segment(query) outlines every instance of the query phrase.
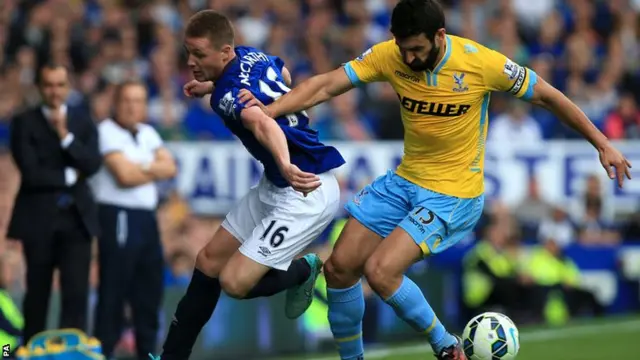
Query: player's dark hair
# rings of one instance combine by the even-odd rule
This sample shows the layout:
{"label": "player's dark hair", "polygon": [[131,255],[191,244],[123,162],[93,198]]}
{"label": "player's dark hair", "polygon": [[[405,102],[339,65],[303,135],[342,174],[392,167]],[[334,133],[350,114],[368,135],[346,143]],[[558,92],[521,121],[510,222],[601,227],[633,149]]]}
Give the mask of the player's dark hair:
{"label": "player's dark hair", "polygon": [[391,33],[398,39],[404,39],[424,33],[429,40],[433,41],[438,30],[445,27],[445,18],[443,8],[438,0],[401,0],[395,7],[392,13],[391,22]]}
{"label": "player's dark hair", "polygon": [[213,10],[201,10],[190,18],[186,27],[185,32],[185,37],[195,38],[204,37],[208,38],[215,47],[219,48],[225,45],[234,45],[234,32],[233,27],[229,19],[225,16]]}
{"label": "player's dark hair", "polygon": [[65,69],[69,74],[69,69],[65,66],[61,64],[53,62],[46,62],[38,69],[35,80],[37,85],[41,85],[42,80],[43,76],[42,75],[45,70],[50,70]]}

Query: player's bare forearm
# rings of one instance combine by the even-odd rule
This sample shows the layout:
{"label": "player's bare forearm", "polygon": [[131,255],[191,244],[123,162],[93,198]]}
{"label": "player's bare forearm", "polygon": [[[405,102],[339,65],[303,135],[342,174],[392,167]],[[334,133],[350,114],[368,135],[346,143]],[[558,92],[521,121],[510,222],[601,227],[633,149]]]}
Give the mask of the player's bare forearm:
{"label": "player's bare forearm", "polygon": [[290,164],[290,156],[286,136],[276,121],[265,114],[257,106],[243,109],[241,115],[242,121],[244,126],[253,133],[256,138],[263,146],[269,150],[277,164],[281,169]]}
{"label": "player's bare forearm", "polygon": [[618,186],[622,188],[625,177],[631,180],[631,174],[630,172],[631,164],[619,150],[615,149],[606,137],[597,128],[577,106],[559,91],[541,79],[534,87],[534,95],[530,102],[550,110],[564,122],[579,132],[597,149],[601,163],[611,179],[617,179]]}
{"label": "player's bare forearm", "polygon": [[353,87],[343,68],[339,68],[330,72],[312,77],[303,82],[271,104],[267,106],[268,114],[275,118],[284,114],[290,114],[306,110],[316,105],[324,102],[353,88]]}
{"label": "player's bare forearm", "polygon": [[581,109],[563,94],[542,79],[539,79],[534,88],[534,95],[530,102],[542,107],[550,111],[560,118],[563,122],[577,131],[595,147],[600,150],[609,141],[606,137],[588,118]]}

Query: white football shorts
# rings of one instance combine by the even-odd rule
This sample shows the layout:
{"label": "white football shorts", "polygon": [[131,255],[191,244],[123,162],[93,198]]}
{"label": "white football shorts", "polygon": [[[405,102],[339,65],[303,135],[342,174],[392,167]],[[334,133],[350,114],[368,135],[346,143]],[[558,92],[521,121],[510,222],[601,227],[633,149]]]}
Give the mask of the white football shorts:
{"label": "white football shorts", "polygon": [[338,210],[340,201],[340,191],[338,183],[334,175],[330,172],[318,175],[322,183],[320,187],[306,196],[290,187],[284,188],[278,188],[264,177],[251,189],[227,215],[222,226],[240,241],[241,245],[239,249],[242,254],[259,263],[280,270],[287,270],[292,260],[323,232],[333,219]]}

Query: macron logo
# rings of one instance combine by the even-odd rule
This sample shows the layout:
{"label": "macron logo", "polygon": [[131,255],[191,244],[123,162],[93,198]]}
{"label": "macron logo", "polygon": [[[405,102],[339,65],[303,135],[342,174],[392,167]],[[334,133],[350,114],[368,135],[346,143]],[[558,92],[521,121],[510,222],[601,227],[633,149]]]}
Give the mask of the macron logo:
{"label": "macron logo", "polygon": [[419,83],[420,81],[420,80],[417,76],[409,74],[407,74],[398,70],[396,70],[395,73],[396,76],[409,80],[415,83]]}

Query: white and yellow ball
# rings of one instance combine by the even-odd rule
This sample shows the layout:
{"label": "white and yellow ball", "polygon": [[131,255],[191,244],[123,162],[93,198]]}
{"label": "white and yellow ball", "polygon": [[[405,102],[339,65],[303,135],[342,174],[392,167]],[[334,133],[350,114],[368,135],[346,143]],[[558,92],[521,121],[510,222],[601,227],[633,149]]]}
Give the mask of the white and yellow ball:
{"label": "white and yellow ball", "polygon": [[520,347],[519,340],[519,332],[513,321],[505,315],[493,312],[487,312],[474,317],[466,326],[462,336],[464,352],[469,360],[512,360],[516,358]]}

